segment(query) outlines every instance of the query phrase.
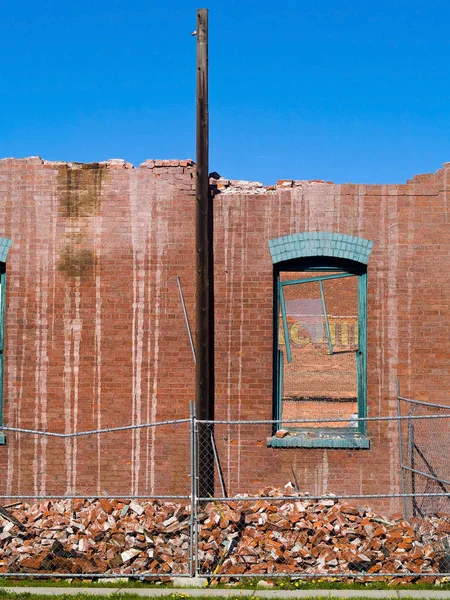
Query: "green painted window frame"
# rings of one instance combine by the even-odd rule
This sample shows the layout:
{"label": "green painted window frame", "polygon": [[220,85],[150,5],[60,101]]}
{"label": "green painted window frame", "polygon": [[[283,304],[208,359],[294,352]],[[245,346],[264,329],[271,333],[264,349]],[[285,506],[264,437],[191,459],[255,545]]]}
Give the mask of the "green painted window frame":
{"label": "green painted window frame", "polygon": [[[4,412],[4,397],[3,393],[5,342],[5,326],[6,304],[6,260],[13,241],[4,237],[0,237],[0,427],[4,424],[3,420]],[[5,444],[5,434],[0,430],[0,445]]]}
{"label": "green painted window frame", "polygon": [[[4,381],[4,364],[5,342],[4,344],[5,336],[5,316],[6,294],[6,267],[5,263],[0,263],[0,426],[3,425],[4,407],[3,385]],[[4,433],[0,431],[0,445],[4,445],[6,441]]]}
{"label": "green painted window frame", "polygon": [[[274,369],[274,419],[276,423],[273,436],[267,444],[273,447],[282,447],[367,449],[371,446],[367,436],[367,424],[365,420],[367,412],[367,265],[337,258],[331,261],[321,257],[312,257],[301,265],[294,261],[288,261],[274,267],[274,284],[276,291],[274,295],[274,346],[276,346],[276,365]],[[280,307],[286,343],[286,360],[290,362],[290,346],[287,331],[287,323],[283,288],[290,285],[312,282],[319,282],[325,317],[327,319],[325,300],[323,293],[322,281],[348,277],[357,277],[358,327],[358,348],[356,355],[357,399],[359,420],[356,427],[347,426],[340,428],[327,427],[319,428],[289,428],[286,424],[283,428],[288,430],[291,435],[285,438],[277,438],[275,434],[280,428],[282,421],[282,381],[284,353],[278,346],[280,319]],[[279,274],[299,270],[312,273],[311,277],[281,281]],[[320,276],[320,271],[335,272],[330,275]],[[317,433],[317,438],[312,437],[311,433]],[[318,273],[314,278],[313,273]]]}
{"label": "green painted window frame", "polygon": [[[279,273],[287,271],[293,272],[314,271],[345,271],[358,275],[358,296],[359,340],[360,356],[357,360],[358,394],[358,413],[364,420],[367,415],[367,266],[373,246],[373,241],[348,234],[322,231],[308,231],[295,233],[269,240],[268,245],[273,265],[273,329],[274,333],[273,352],[273,418],[275,423],[273,433],[278,429],[281,421],[281,402],[277,402],[281,394],[283,353],[279,351],[278,338],[280,297],[279,290]],[[358,428],[323,428],[323,436],[317,435],[318,428],[313,430],[305,428],[295,434],[280,438],[274,436],[268,440],[268,447],[337,448],[367,449],[371,446],[366,434],[366,421],[358,421]]]}

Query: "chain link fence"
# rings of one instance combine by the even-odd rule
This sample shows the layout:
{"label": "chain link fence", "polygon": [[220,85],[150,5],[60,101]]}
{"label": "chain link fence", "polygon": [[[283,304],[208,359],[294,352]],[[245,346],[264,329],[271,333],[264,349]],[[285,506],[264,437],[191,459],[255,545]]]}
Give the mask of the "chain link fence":
{"label": "chain link fence", "polygon": [[[411,417],[399,414],[391,417],[371,417],[366,419],[368,435],[376,450],[378,465],[374,465],[374,454],[351,450],[346,455],[347,462],[328,464],[327,453],[322,447],[294,452],[291,465],[286,459],[296,435],[304,445],[302,430],[310,430],[312,419],[296,419],[288,431],[289,421],[283,421],[283,440],[290,440],[285,447],[268,447],[273,440],[277,423],[270,421],[219,421],[198,423],[202,428],[209,427],[209,436],[204,434],[198,439],[206,443],[214,437],[217,454],[225,466],[215,465],[214,490],[198,498],[198,571],[202,576],[223,580],[253,577],[327,577],[363,580],[394,579],[406,582],[449,575],[450,514],[431,510],[420,518],[409,519],[403,502],[448,502],[448,493],[442,490],[403,490],[399,476],[396,491],[392,493],[392,471],[401,472],[397,431],[407,429]],[[322,430],[322,441],[329,436],[329,441],[340,436],[349,443],[353,436],[333,417],[316,421]],[[431,410],[426,414],[417,415],[416,422],[428,421],[430,434],[433,429],[431,422],[437,421],[444,430],[449,422],[442,411],[437,415]],[[205,473],[209,482],[212,465],[200,463],[198,477]],[[366,478],[362,487],[354,478],[358,471]],[[357,493],[360,488],[373,488],[373,493]],[[396,464],[388,450],[393,447],[396,451]],[[432,436],[422,442],[433,445]],[[380,446],[387,449],[384,457],[379,451]]]}
{"label": "chain link fence", "polygon": [[[450,406],[403,398],[399,396],[398,401],[398,413],[402,418],[399,429],[402,483],[402,491],[410,493],[412,497],[404,499],[404,511],[406,517],[425,517],[442,513],[450,514],[450,463],[449,428]],[[425,494],[442,493],[438,496],[423,496]]]}
{"label": "chain link fence", "polygon": [[[373,466],[374,454],[349,448],[341,464],[328,463],[327,451],[320,447],[291,452],[288,448],[269,447],[277,428],[277,421],[197,421],[192,407],[189,419],[69,434],[59,434],[4,427],[11,449],[20,447],[22,466],[33,464],[33,475],[19,464],[0,483],[0,576],[47,577],[123,577],[166,580],[174,576],[199,576],[224,581],[255,577],[338,578],[344,580],[434,581],[450,574],[450,520],[447,434],[450,412],[445,406],[427,404],[398,397],[398,415],[367,418],[367,435],[374,447],[396,448],[396,465],[387,455],[385,480]],[[296,418],[292,436],[310,427],[311,420]],[[324,429],[337,420],[333,418],[314,421]],[[347,475],[358,471],[362,474],[360,482]],[[152,444],[138,444],[144,439],[153,440]]]}
{"label": "chain link fence", "polygon": [[193,532],[191,502],[191,458],[189,450],[192,438],[190,419],[171,421],[66,434],[58,434],[25,429],[4,427],[12,459],[6,475],[0,483],[0,576],[106,577],[117,576],[154,578],[188,575],[192,569]]}

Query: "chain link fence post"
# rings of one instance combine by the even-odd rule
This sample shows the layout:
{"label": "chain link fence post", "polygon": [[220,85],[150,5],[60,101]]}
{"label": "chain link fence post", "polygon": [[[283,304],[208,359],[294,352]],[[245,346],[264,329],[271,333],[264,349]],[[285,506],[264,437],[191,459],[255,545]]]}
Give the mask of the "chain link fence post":
{"label": "chain link fence post", "polygon": [[190,403],[190,466],[191,488],[191,506],[190,529],[189,556],[189,568],[190,576],[194,577],[198,576],[198,438],[197,421],[195,409],[195,404],[192,400]]}
{"label": "chain link fence post", "polygon": [[189,572],[191,578],[197,576],[197,548],[198,544],[197,525],[197,488],[198,484],[197,469],[197,437],[196,424],[195,405],[192,400],[190,403],[190,468],[191,488],[190,501],[191,505],[190,516],[190,529],[189,552]]}
{"label": "chain link fence post", "polygon": [[406,520],[407,516],[407,500],[404,495],[406,492],[405,478],[405,474],[403,458],[403,443],[402,428],[401,411],[400,388],[400,383],[397,379],[397,405],[398,425],[398,432],[399,454],[400,469],[401,485],[401,492],[403,496],[402,500],[403,512],[403,516]]}
{"label": "chain link fence post", "polygon": [[[412,516],[416,518],[417,512],[417,502],[415,497],[416,489],[416,484],[415,471],[415,450],[414,427],[414,422],[410,417],[408,421],[409,454],[409,462],[411,469],[411,493],[413,494],[412,501]],[[415,411],[415,406],[411,405],[409,409],[409,417],[414,415]]]}

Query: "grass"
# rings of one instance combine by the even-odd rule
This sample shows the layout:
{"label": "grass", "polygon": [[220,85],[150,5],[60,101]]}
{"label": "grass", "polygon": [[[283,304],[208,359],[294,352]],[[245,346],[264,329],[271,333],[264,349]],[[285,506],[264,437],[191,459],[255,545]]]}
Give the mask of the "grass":
{"label": "grass", "polygon": [[[38,595],[27,593],[8,593],[4,590],[0,590],[0,600],[49,600],[48,595]],[[52,596],[52,600],[86,600],[86,596],[82,594],[74,594],[72,595],[60,595]],[[110,594],[118,600],[142,600],[142,596],[130,593]],[[166,598],[172,600],[190,600],[191,596],[188,593],[184,594],[172,594]],[[214,596],[214,600],[243,600],[238,596],[234,597],[230,596],[228,597]],[[211,600],[211,596],[206,595],[195,597],[195,600]],[[105,600],[105,596],[89,596],[89,600]],[[323,600],[323,597],[319,597],[312,595],[305,600]],[[156,597],[148,596],[145,600],[161,600],[161,596]],[[249,597],[248,600],[260,600],[256,594]],[[356,597],[351,600],[367,600],[367,598],[361,597]],[[413,600],[425,600],[416,597]],[[339,597],[334,597],[339,600]]]}
{"label": "grass", "polygon": [[79,587],[88,588],[110,588],[114,589],[121,588],[134,588],[171,587],[171,584],[165,584],[149,581],[119,581],[112,583],[104,582],[100,579],[96,581],[90,579],[86,580],[81,578],[71,579],[69,577],[66,579],[28,578],[10,578],[6,579],[0,578],[0,592],[2,587],[54,587],[75,588]]}
{"label": "grass", "polygon": [[[410,583],[380,582],[375,581],[366,583],[360,582],[347,583],[328,579],[300,580],[285,578],[277,578],[272,589],[277,590],[309,590],[322,589],[345,590],[433,590],[450,591],[450,582],[446,581],[438,585],[430,583]],[[71,579],[19,578],[0,578],[0,592],[2,587],[51,587],[78,588],[82,587],[91,588],[132,589],[171,588],[173,584],[157,582],[150,579],[146,581],[138,580],[110,583],[103,583],[101,578],[96,581],[79,578]],[[235,585],[231,586],[216,580],[212,586],[216,589],[227,589],[227,588],[256,590],[257,582],[264,578],[247,578]]]}

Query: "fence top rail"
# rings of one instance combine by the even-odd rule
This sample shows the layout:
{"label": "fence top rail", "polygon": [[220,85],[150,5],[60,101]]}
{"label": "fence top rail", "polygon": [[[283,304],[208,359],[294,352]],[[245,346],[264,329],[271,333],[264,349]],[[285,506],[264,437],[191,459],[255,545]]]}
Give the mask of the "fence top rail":
{"label": "fence top rail", "polygon": [[113,500],[132,500],[139,499],[144,501],[147,500],[190,500],[190,495],[153,495],[139,494],[135,495],[131,494],[113,495],[91,495],[87,494],[81,495],[58,495],[54,494],[50,495],[42,495],[38,494],[30,495],[15,495],[7,494],[5,495],[0,495],[0,499],[23,500],[33,499],[36,500],[65,500],[82,499],[94,501],[104,499]]}
{"label": "fence top rail", "polygon": [[[450,572],[422,571],[418,573],[413,571],[387,572],[382,571],[373,573],[352,571],[338,573],[322,571],[315,573],[305,573],[297,572],[293,573],[281,572],[260,575],[258,579],[269,578],[283,578],[290,577],[296,579],[313,579],[325,577],[358,579],[368,577],[372,578],[381,577],[414,577],[415,579],[423,577],[444,578],[450,576]],[[32,573],[33,578],[47,578],[56,579],[69,578],[73,579],[92,578],[98,579],[103,578],[120,577],[122,576],[109,573]],[[203,579],[232,577],[237,578],[256,578],[254,573],[200,573],[195,576]],[[0,574],[0,578],[30,578],[30,572],[5,572]],[[136,579],[144,577],[150,577],[160,578],[162,573],[157,573],[144,571],[136,574],[131,574],[131,578]],[[239,597],[253,597],[254,591],[250,590],[239,590]],[[445,595],[431,596],[427,590],[422,590],[420,596],[424,598],[428,597],[432,598],[437,597],[445,599]],[[192,576],[188,573],[171,573],[170,577],[188,578]],[[411,590],[406,588],[400,598],[411,596]],[[264,590],[259,590],[258,596],[264,597]],[[212,596],[210,589],[202,594]],[[359,593],[355,596],[362,596],[363,591],[357,589]],[[134,595],[137,588],[131,588]],[[286,597],[289,593],[285,592],[282,596]],[[318,595],[314,589],[314,596]],[[223,594],[222,589],[217,591]],[[83,590],[82,586],[77,590]],[[94,592],[98,595],[98,589]],[[372,593],[370,597],[376,597]],[[444,594],[444,590],[439,593]],[[393,595],[388,597],[397,597]],[[233,596],[237,595],[236,591]]]}
{"label": "fence top rail", "polygon": [[189,418],[184,419],[180,419],[130,425],[116,427],[67,433],[60,433],[48,431],[24,428],[12,427],[4,425],[0,425],[0,431],[6,431],[20,433],[37,434],[51,437],[66,438],[77,437],[97,434],[110,433],[120,431],[133,430],[153,427],[191,422]]}
{"label": "fence top rail", "polygon": [[[413,572],[414,571],[392,572],[383,572],[369,573],[365,571],[361,572],[351,571],[334,573],[329,571],[323,571],[315,573],[308,573],[294,572],[296,573],[283,572],[263,574],[258,577],[262,579],[283,578],[290,577],[293,579],[314,579],[326,577],[340,579],[346,578],[357,579],[368,577],[372,578],[381,577],[413,577],[417,579],[428,577],[439,578],[449,577],[449,573],[429,571]],[[197,577],[204,578],[218,578],[232,577],[237,579],[244,578],[255,578],[255,573],[222,573],[199,573]],[[368,597],[373,598],[380,597],[375,595],[372,589],[370,596],[362,596],[365,592],[361,590],[355,590],[353,595],[345,597]],[[431,596],[427,590],[424,590],[419,593],[422,598],[444,598],[447,596]],[[406,588],[402,593],[405,593],[399,598],[406,598],[412,596],[411,589]],[[308,598],[318,596],[318,590],[308,590]],[[337,595],[326,596],[321,594],[322,597],[329,597],[333,598],[339,595],[337,589],[332,591]],[[258,590],[257,596],[263,597],[262,590]],[[287,597],[289,592],[285,591],[281,596]],[[295,590],[295,597],[298,598],[298,590]],[[256,592],[249,590],[248,596]],[[393,598],[398,596],[393,595],[388,597]],[[240,597],[243,590],[239,590]],[[339,596],[343,597],[345,592]],[[440,593],[444,594],[444,590]]]}
{"label": "fence top rail", "polygon": [[423,493],[416,492],[412,493],[408,493],[360,494],[310,495],[302,493],[283,496],[252,496],[238,495],[231,497],[221,497],[217,496],[201,497],[196,498],[198,502],[230,502],[243,501],[248,502],[267,501],[272,502],[277,501],[289,501],[324,500],[357,499],[376,499],[399,498],[412,498],[419,497],[423,498],[446,497],[450,497],[450,492]]}
{"label": "fence top rail", "polygon": [[[61,573],[41,573],[33,572],[31,575],[30,572],[0,572],[0,579],[13,578],[37,578],[44,579],[49,578],[54,579],[88,579],[113,578],[117,579],[122,577],[122,575],[109,572],[103,573],[73,573],[69,572]],[[142,579],[143,577],[150,578],[160,578],[162,573],[157,573],[144,571],[138,573],[126,574],[131,579]],[[192,577],[189,573],[179,573],[178,572],[168,574],[169,577],[186,578]],[[77,595],[84,594],[84,587],[77,587],[70,595]],[[92,590],[95,590],[95,595],[103,595],[103,588],[101,592],[94,588],[90,588],[91,591],[87,593],[91,595]],[[115,592],[114,588],[105,588],[110,592],[106,594],[108,597],[112,596]],[[439,572],[436,575],[432,574],[432,576],[440,577]],[[54,592],[44,593],[52,596]],[[157,595],[153,591],[153,596]],[[134,590],[132,593],[137,594]],[[58,595],[62,592],[58,591]],[[55,588],[59,590],[62,588]],[[71,588],[64,588],[65,590]],[[162,596],[162,594],[157,594]]]}
{"label": "fence top rail", "polygon": [[402,396],[398,396],[398,400],[418,405],[422,405],[427,407],[436,408],[448,409],[450,408],[450,404],[448,405],[444,405],[436,403],[433,403],[411,399]]}
{"label": "fence top rail", "polygon": [[[447,414],[420,415],[398,415],[386,416],[366,417],[344,418],[338,418],[296,419],[276,419],[254,420],[205,420],[197,419],[197,423],[208,424],[252,425],[275,424],[280,423],[284,424],[326,423],[339,423],[337,422],[347,423],[387,421],[409,420],[416,419],[435,419],[450,418],[450,412]],[[446,409],[450,410],[449,405]]]}
{"label": "fence top rail", "polygon": [[[273,496],[255,496],[240,494],[233,496],[218,496],[198,497],[196,501],[203,502],[217,501],[224,502],[248,501],[253,502],[261,500],[266,501],[319,500],[362,499],[410,498],[415,497],[450,497],[450,492],[444,492],[422,493],[416,492],[401,494],[390,493],[380,494],[335,494],[311,495],[302,493],[289,495]],[[186,495],[151,495],[139,494],[135,495],[131,494],[111,495],[55,495],[57,494],[45,495],[36,494],[30,495],[18,495],[6,494],[0,496],[0,500],[8,499],[13,500],[26,500],[30,499],[39,500],[61,500],[84,499],[95,501],[105,498],[106,499],[129,500],[133,499],[150,500],[190,500],[190,496]]]}
{"label": "fence top rail", "polygon": [[[205,420],[197,419],[198,422],[203,424],[246,425],[267,425],[280,423],[287,424],[339,423],[348,423],[390,421],[425,419],[435,419],[450,418],[450,413],[446,414],[418,415],[399,415],[367,417],[337,418],[303,419],[282,419],[246,420]],[[188,423],[192,420],[188,418],[184,419],[180,419],[108,428],[66,433],[61,433],[42,430],[16,427],[12,427],[4,425],[0,425],[0,432],[4,431],[16,433],[22,433],[61,438],[69,438],[131,430],[176,424]],[[450,411],[450,406],[413,402],[432,407],[444,408]],[[403,398],[398,398],[401,400],[411,401]]]}

